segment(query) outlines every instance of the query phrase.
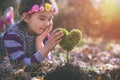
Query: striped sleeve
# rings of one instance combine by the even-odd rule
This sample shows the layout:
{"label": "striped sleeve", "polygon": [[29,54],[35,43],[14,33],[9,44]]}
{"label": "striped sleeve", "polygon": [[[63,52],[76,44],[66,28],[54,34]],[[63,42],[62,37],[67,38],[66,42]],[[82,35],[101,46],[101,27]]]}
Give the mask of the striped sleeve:
{"label": "striped sleeve", "polygon": [[23,48],[23,43],[20,39],[16,34],[17,33],[11,32],[9,33],[7,33],[4,38],[4,42],[5,46],[7,49],[9,55],[13,60],[17,60],[20,64],[21,61],[24,61],[26,63],[24,64],[30,65],[37,62],[40,62],[44,59],[40,53],[40,51],[38,51],[31,56],[32,57],[27,58],[26,55],[26,54]]}

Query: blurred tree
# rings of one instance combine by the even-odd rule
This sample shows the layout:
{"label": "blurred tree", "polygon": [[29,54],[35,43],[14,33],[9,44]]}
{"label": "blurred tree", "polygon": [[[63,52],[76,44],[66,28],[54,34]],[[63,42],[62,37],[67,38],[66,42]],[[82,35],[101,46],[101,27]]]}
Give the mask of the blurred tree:
{"label": "blurred tree", "polygon": [[20,0],[0,0],[0,16],[3,15],[3,14],[5,10],[6,9],[11,6],[14,8],[14,13],[15,17],[14,20],[18,20],[19,18],[17,11],[17,5],[18,5]]}
{"label": "blurred tree", "polygon": [[75,0],[76,1],[72,0],[71,3],[71,5],[73,5],[75,9],[76,14],[75,14],[78,19],[76,20],[77,24],[78,22],[80,26],[78,27],[82,27],[82,28],[85,33],[85,34],[94,36],[98,36],[100,33],[97,29],[101,28],[99,26],[99,21],[100,23],[99,19],[100,15],[99,16],[99,11],[95,9],[95,8],[90,0],[79,0],[81,1]]}
{"label": "blurred tree", "polygon": [[87,36],[98,37],[120,38],[116,35],[120,35],[120,22],[119,24],[120,19],[119,15],[120,13],[119,6],[120,8],[119,3],[116,2],[116,4],[115,4],[115,0],[84,0],[64,0],[66,1],[57,0],[59,9],[59,13],[57,17],[55,19],[55,27],[64,27],[68,30],[70,30],[74,28],[77,28],[82,30],[83,34],[86,34]]}
{"label": "blurred tree", "polygon": [[15,4],[16,0],[0,0],[0,16],[4,13],[5,9],[11,6],[15,7]]}
{"label": "blurred tree", "polygon": [[57,24],[56,26],[66,27],[69,31],[70,30],[74,28],[76,28],[80,29],[84,32],[86,33],[84,34],[93,35],[97,35],[101,33],[95,29],[98,29],[99,27],[99,20],[100,14],[99,16],[99,11],[96,10],[93,6],[92,2],[89,0],[69,0],[68,2],[67,0],[67,5],[61,4],[63,3],[58,3],[58,4],[63,6],[59,6],[60,12],[58,18],[56,19],[59,19],[55,21],[57,21],[56,24]]}
{"label": "blurred tree", "polygon": [[104,37],[118,39],[120,38],[120,36],[117,35],[120,35],[120,30],[119,32],[120,28],[120,22],[119,24],[120,19],[120,15],[119,17],[120,13],[120,9],[119,11],[120,5],[119,7],[119,2],[116,2],[120,0],[110,0],[108,1],[102,1],[101,7],[100,8],[101,14],[101,18],[100,19],[102,23],[103,24],[101,24],[103,29],[102,30],[103,35],[104,33]]}

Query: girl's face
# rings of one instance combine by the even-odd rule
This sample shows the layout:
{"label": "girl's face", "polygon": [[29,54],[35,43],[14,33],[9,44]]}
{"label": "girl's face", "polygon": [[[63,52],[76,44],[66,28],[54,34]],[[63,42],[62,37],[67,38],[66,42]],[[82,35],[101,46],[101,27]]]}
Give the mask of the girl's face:
{"label": "girl's face", "polygon": [[28,17],[25,22],[27,23],[28,27],[28,32],[31,34],[35,34],[39,35],[44,32],[47,27],[49,27],[53,26],[53,20],[52,22],[53,14],[50,12],[45,11],[41,12],[37,12],[33,14],[30,16],[29,15],[29,19]]}

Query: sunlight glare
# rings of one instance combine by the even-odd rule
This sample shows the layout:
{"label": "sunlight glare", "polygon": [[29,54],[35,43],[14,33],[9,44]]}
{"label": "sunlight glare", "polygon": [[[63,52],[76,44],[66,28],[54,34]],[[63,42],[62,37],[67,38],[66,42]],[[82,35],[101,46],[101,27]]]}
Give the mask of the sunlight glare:
{"label": "sunlight glare", "polygon": [[93,5],[96,10],[99,9],[101,1],[102,0],[93,0],[91,1]]}
{"label": "sunlight glare", "polygon": [[111,22],[113,17],[115,16],[116,8],[116,3],[115,5],[116,1],[116,0],[103,0],[101,4],[100,10],[103,17],[104,16],[105,17],[104,20],[105,21],[109,23]]}

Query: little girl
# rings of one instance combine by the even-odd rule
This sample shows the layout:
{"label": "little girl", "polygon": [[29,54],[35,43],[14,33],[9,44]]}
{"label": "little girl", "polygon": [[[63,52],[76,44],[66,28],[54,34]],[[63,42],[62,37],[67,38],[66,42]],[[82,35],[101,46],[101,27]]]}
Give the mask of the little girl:
{"label": "little girl", "polygon": [[[57,12],[58,10],[54,1],[52,0],[21,0],[18,10],[19,13],[22,19],[13,25],[8,29],[6,34],[4,38],[5,47],[7,48],[7,51],[11,59],[18,62],[19,63],[24,63],[27,65],[31,65],[31,64],[40,62],[45,59],[50,51],[54,49],[57,44],[62,40],[63,32],[59,31],[59,30],[57,27],[56,29],[52,31],[53,27],[53,20],[52,22],[53,17]],[[50,35],[48,40],[46,41],[45,41],[46,36],[47,38],[49,33],[50,34],[51,31],[51,35]],[[44,43],[43,43],[44,41],[46,42]]]}

